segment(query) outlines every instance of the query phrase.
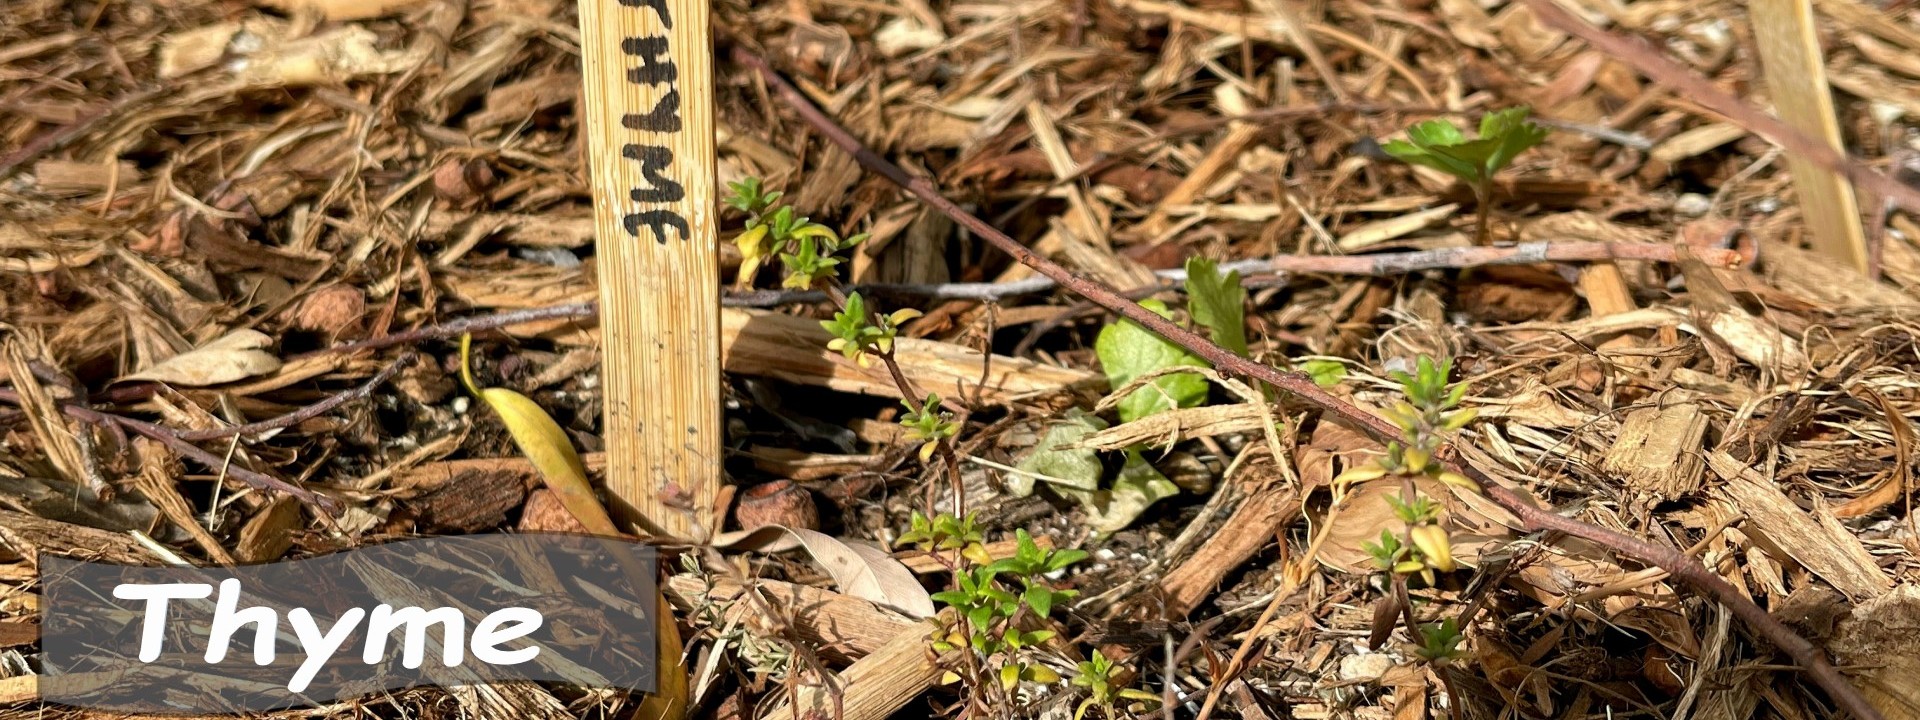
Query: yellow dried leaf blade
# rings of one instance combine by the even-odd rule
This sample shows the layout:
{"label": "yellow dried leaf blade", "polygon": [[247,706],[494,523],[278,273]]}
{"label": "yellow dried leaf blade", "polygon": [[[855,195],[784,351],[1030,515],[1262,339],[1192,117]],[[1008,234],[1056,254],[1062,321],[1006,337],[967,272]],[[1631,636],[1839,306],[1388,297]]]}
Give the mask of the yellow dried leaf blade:
{"label": "yellow dried leaf blade", "polygon": [[603,505],[598,501],[588,480],[584,465],[562,428],[530,398],[506,388],[487,388],[479,391],[479,395],[502,419],[520,451],[532,462],[547,486],[561,501],[563,506],[581,522],[590,533],[612,536],[620,535]]}
{"label": "yellow dried leaf blade", "polygon": [[658,652],[655,691],[643,697],[632,720],[687,720],[690,703],[689,673],[684,665],[682,640],[671,613],[664,611],[668,606],[663,598],[656,597],[656,607],[662,609],[658,614]]}

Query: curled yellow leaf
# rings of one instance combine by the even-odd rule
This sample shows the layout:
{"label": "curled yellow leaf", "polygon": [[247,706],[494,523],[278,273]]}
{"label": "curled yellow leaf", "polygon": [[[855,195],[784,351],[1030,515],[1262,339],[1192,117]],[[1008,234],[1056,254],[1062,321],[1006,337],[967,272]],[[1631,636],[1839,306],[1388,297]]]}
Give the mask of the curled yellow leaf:
{"label": "curled yellow leaf", "polygon": [[1451,554],[1450,539],[1445,529],[1438,525],[1429,524],[1410,528],[1409,532],[1413,543],[1421,552],[1430,568],[1444,571],[1453,571],[1457,566]]}
{"label": "curled yellow leaf", "polygon": [[[531,461],[546,486],[590,533],[607,536],[622,536],[592,489],[583,463],[563,429],[532,399],[506,388],[480,388],[473,379],[470,366],[471,335],[462,335],[460,348],[461,382],[469,392],[484,401],[502,419],[520,452]],[[655,691],[642,699],[633,718],[640,720],[686,720],[690,706],[689,675],[683,661],[684,647],[678,628],[656,586],[657,681]],[[634,568],[630,572],[652,572],[652,568]]]}

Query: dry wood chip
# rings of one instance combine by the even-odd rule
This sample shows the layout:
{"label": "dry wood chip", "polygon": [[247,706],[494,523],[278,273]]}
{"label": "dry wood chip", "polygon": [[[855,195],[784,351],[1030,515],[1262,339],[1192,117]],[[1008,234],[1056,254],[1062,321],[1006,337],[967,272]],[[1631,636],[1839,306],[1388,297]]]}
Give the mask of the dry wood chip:
{"label": "dry wood chip", "polygon": [[83,162],[67,160],[42,160],[35,164],[32,172],[38,189],[42,192],[56,195],[81,194],[104,190],[115,185],[124,190],[136,184],[143,178],[133,163],[123,161],[116,163]]}
{"label": "dry wood chip", "polygon": [[1118,450],[1137,445],[1167,447],[1182,440],[1238,433],[1259,432],[1266,421],[1261,409],[1249,404],[1232,404],[1170,410],[1092,433],[1060,449],[1075,449]]}
{"label": "dry wood chip", "polygon": [[1612,447],[1602,462],[1603,471],[1618,475],[1628,488],[1648,505],[1678,499],[1699,489],[1704,469],[1700,454],[1708,421],[1698,404],[1678,403],[1673,405],[1635,410],[1627,416]]}
{"label": "dry wood chip", "polygon": [[778,477],[799,481],[813,480],[838,476],[864,469],[874,464],[881,457],[874,455],[859,455],[815,453],[787,448],[760,446],[751,446],[743,453],[751,457],[756,468]]}
{"label": "dry wood chip", "polygon": [[1337,243],[1342,250],[1354,251],[1399,238],[1442,222],[1459,210],[1459,204],[1448,204],[1437,207],[1363,224],[1348,231],[1341,236]]}
{"label": "dry wood chip", "polygon": [[800,689],[798,708],[783,704],[762,720],[793,720],[838,717],[847,720],[882,720],[889,717],[929,689],[944,672],[928,655],[926,633],[914,629],[896,634],[886,643],[838,674],[837,693],[818,687]]}
{"label": "dry wood chip", "polygon": [[38,642],[39,636],[39,627],[37,623],[14,621],[0,621],[0,649],[32,644]]}
{"label": "dry wood chip", "polygon": [[[912,631],[917,623],[895,612],[884,609],[868,601],[828,590],[772,580],[754,580],[749,583],[723,578],[714,579],[710,588],[698,578],[687,575],[676,575],[667,579],[664,590],[669,600],[688,612],[711,603],[730,603],[725,615],[728,619],[758,630],[777,632],[782,629],[773,623],[783,621],[802,638],[817,643],[831,658],[857,658],[876,651],[901,634]],[[762,618],[761,604],[748,597],[748,593],[758,594],[766,600],[766,605],[784,613],[778,618]]]}
{"label": "dry wood chip", "polygon": [[322,19],[332,21],[366,19],[398,12],[426,0],[257,0],[260,4],[287,12],[312,12]]}
{"label": "dry wood chip", "polygon": [[1837,663],[1858,668],[1862,676],[1856,681],[1868,700],[1890,718],[1914,718],[1914,707],[1920,707],[1920,685],[1911,680],[1920,675],[1920,586],[1905,584],[1882,596],[1862,603],[1839,621],[1828,648]]}
{"label": "dry wood chip", "polygon": [[[878,361],[865,369],[824,347],[830,337],[815,320],[773,313],[731,310],[722,311],[724,364],[729,372],[774,378],[849,392],[897,398],[900,392],[885,369]],[[971,397],[981,378],[984,357],[971,348],[930,340],[900,337],[896,344],[896,356],[904,372],[919,390],[953,396]],[[982,399],[993,404],[1074,389],[1092,389],[1105,385],[1104,376],[1089,371],[1048,366],[1028,360],[994,355],[989,366]]]}
{"label": "dry wood chip", "polygon": [[1714,491],[1751,518],[1744,531],[1777,548],[1846,595],[1857,601],[1878,596],[1892,588],[1893,583],[1875,563],[1857,537],[1840,525],[1820,502],[1812,513],[1802,509],[1759,472],[1724,452],[1715,452],[1708,456],[1708,466],[1726,482]]}
{"label": "dry wood chip", "polygon": [[147,564],[154,560],[153,556],[126,534],[107,531],[49,520],[18,512],[0,510],[0,545],[31,562],[42,552],[82,559],[132,565]]}
{"label": "dry wood chip", "polygon": [[1649,155],[1651,160],[1668,164],[1696,156],[1745,136],[1749,133],[1744,127],[1730,123],[1712,123],[1685,131],[1666,140],[1652,149]]}

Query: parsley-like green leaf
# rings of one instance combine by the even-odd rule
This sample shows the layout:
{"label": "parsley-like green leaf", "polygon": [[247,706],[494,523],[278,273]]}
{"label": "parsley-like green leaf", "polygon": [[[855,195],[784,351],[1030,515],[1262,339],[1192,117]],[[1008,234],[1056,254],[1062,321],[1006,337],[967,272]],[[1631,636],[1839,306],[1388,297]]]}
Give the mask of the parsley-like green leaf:
{"label": "parsley-like green leaf", "polygon": [[1212,339],[1218,344],[1243,357],[1248,356],[1249,350],[1245,332],[1245,290],[1240,283],[1241,277],[1237,271],[1220,274],[1217,264],[1209,259],[1195,256],[1186,263],[1189,309],[1195,321],[1209,329]]}
{"label": "parsley-like green leaf", "polygon": [[[1096,339],[1095,350],[1113,389],[1122,388],[1141,376],[1159,369],[1179,366],[1208,367],[1207,363],[1180,346],[1129,320],[1123,320],[1104,328]],[[1164,375],[1134,391],[1118,404],[1118,415],[1124,423],[1170,409],[1198,406],[1206,400],[1209,382],[1201,376],[1188,373]],[[1164,317],[1171,317],[1165,304],[1156,300],[1144,300],[1141,305]]]}

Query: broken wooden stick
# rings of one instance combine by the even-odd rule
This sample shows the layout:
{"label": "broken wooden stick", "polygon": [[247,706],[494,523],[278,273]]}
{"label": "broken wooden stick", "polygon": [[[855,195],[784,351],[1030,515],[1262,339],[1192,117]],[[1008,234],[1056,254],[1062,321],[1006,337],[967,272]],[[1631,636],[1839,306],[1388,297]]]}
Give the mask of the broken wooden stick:
{"label": "broken wooden stick", "polygon": [[718,247],[710,9],[708,0],[579,0],[585,135],[594,198],[603,345],[604,420],[602,431],[610,458],[607,489],[619,518],[653,533],[702,541],[717,529],[716,502],[723,484]]}

